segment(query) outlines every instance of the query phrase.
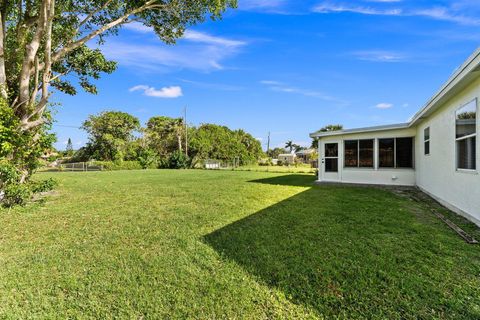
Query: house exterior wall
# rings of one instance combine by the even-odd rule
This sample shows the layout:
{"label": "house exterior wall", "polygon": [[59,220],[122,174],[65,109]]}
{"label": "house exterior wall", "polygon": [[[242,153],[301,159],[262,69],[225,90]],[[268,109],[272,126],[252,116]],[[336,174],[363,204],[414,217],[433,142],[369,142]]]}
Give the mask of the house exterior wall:
{"label": "house exterior wall", "polygon": [[[413,128],[389,130],[384,131],[348,134],[326,137],[322,137],[319,141],[319,161],[320,167],[318,180],[322,182],[335,182],[365,184],[398,185],[402,185],[411,186],[415,185],[416,177],[415,178],[416,169],[394,169],[378,168],[378,139],[385,138],[391,138],[414,137],[415,147],[417,144],[416,137],[417,131]],[[374,168],[344,168],[344,140],[361,140],[363,139],[375,139],[374,148]],[[324,157],[324,145],[327,143],[339,143],[339,170],[337,174],[331,173],[325,173],[322,164]]]}
{"label": "house exterior wall", "polygon": [[[476,152],[477,170],[473,171],[456,170],[455,113],[458,108],[475,99],[480,103],[480,79],[478,79],[448,101],[433,114],[418,124],[417,128],[416,159],[416,185],[451,209],[466,216],[480,226],[480,155],[479,151],[480,147],[479,109],[477,104],[477,127]],[[424,155],[424,145],[423,140],[424,130],[430,126],[430,155]]]}

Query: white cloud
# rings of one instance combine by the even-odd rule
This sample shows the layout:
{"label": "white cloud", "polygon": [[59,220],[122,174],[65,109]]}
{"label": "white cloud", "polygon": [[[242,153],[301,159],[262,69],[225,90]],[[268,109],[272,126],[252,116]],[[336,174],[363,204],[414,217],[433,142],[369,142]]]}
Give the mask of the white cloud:
{"label": "white cloud", "polygon": [[144,25],[144,24],[136,22],[132,22],[132,23],[125,24],[124,27],[128,30],[141,33],[153,33],[153,29],[150,27]]}
{"label": "white cloud", "polygon": [[318,98],[323,100],[328,101],[334,102],[342,104],[346,104],[346,102],[331,96],[325,94],[319,91],[312,90],[291,86],[287,84],[278,81],[270,80],[264,80],[259,82],[266,86],[273,91],[293,94],[297,94],[309,97]]}
{"label": "white cloud", "polygon": [[355,6],[337,5],[328,3],[324,3],[318,5],[313,8],[313,12],[322,13],[342,13],[346,12],[362,14],[369,15],[387,15],[398,16],[402,14],[402,9],[381,9],[370,7],[359,6]]}
{"label": "white cloud", "polygon": [[406,60],[408,58],[404,54],[396,52],[380,50],[368,50],[364,51],[357,51],[352,53],[353,56],[359,60],[377,62],[401,62]]}
{"label": "white cloud", "polygon": [[229,47],[238,47],[246,45],[246,42],[243,41],[233,40],[221,37],[213,36],[206,33],[195,31],[187,30],[184,34],[183,39],[188,40],[194,42],[219,45]]}
{"label": "white cloud", "polygon": [[393,107],[393,104],[389,103],[380,103],[375,106],[375,107],[379,109],[389,109]]}
{"label": "white cloud", "polygon": [[248,44],[244,41],[236,40],[212,35],[207,33],[196,31],[187,30],[184,35],[175,46],[166,45],[156,38],[152,29],[139,23],[131,23],[124,26],[130,31],[150,36],[145,41],[134,43],[115,40],[107,42],[103,50],[107,58],[118,61],[120,65],[131,67],[149,72],[169,72],[173,70],[190,69],[207,72],[225,69],[223,64],[225,60],[238,54],[243,46]]}
{"label": "white cloud", "polygon": [[156,89],[152,87],[145,85],[138,85],[129,89],[130,92],[139,91],[143,91],[144,95],[151,97],[162,98],[177,98],[182,96],[183,95],[181,87],[177,86],[164,87],[160,89]]}
{"label": "white cloud", "polygon": [[411,15],[422,16],[438,20],[453,22],[465,25],[473,25],[477,26],[480,25],[480,19],[467,16],[453,12],[446,8],[442,7],[436,7],[438,8],[433,8],[421,10],[418,10],[412,13]]}
{"label": "white cloud", "polygon": [[[467,16],[457,9],[461,7],[453,5],[452,7],[434,7],[419,9],[387,8],[389,9],[382,8],[353,5],[334,4],[330,2],[325,2],[320,4],[319,4],[312,9],[313,12],[326,14],[331,13],[342,13],[347,12],[368,15],[399,16],[415,16],[424,17],[437,20],[452,22],[464,25],[471,25],[476,26],[480,25],[480,19],[468,16]],[[390,0],[370,0],[370,2],[394,3],[398,3],[402,1]]]}

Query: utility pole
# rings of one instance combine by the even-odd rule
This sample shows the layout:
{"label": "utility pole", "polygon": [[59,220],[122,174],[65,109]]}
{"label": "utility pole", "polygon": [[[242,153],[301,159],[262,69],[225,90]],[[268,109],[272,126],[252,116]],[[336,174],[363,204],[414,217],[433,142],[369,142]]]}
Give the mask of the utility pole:
{"label": "utility pole", "polygon": [[271,133],[269,132],[268,133],[267,151],[267,155],[270,149],[270,137]]}
{"label": "utility pole", "polygon": [[185,154],[188,158],[188,132],[187,115],[187,106],[185,106],[184,109],[184,120],[185,138]]}

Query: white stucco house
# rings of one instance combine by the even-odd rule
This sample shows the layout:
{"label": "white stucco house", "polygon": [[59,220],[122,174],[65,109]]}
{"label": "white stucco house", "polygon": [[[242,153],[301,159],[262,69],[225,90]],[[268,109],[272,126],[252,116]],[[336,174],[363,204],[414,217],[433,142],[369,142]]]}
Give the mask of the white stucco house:
{"label": "white stucco house", "polygon": [[479,143],[477,136],[480,127],[479,120],[480,78],[480,49],[478,49],[450,78],[422,109],[415,114],[410,122],[392,125],[353,129],[331,132],[312,132],[311,137],[319,140],[319,168],[318,181],[327,182],[416,186],[452,210],[480,225],[480,164]]}

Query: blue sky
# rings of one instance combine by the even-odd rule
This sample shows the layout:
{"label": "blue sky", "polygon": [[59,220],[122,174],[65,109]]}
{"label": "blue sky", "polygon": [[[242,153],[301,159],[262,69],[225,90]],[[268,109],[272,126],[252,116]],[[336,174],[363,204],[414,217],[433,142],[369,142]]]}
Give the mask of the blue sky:
{"label": "blue sky", "polygon": [[107,57],[119,62],[119,68],[113,75],[104,75],[98,83],[99,95],[93,95],[80,92],[75,98],[55,92],[54,101],[62,103],[57,109],[54,130],[58,137],[57,148],[64,149],[67,138],[71,138],[76,149],[87,142],[86,134],[77,128],[88,116],[106,110],[121,110],[137,116],[144,123],[154,115],[181,116],[184,107],[188,106],[188,122],[192,124],[215,123],[244,129],[266,144],[267,133],[271,132],[271,147],[282,146],[288,139],[305,146],[310,143],[308,134],[327,124],[339,123],[349,128],[401,122],[406,122],[477,47],[480,42],[480,6],[477,0],[442,1],[410,0],[331,0],[327,1],[261,0],[239,0],[239,9],[227,11],[221,21],[209,22],[190,28],[176,46],[168,46],[161,43],[150,30],[140,25],[129,25],[116,37],[109,38],[103,49]]}

